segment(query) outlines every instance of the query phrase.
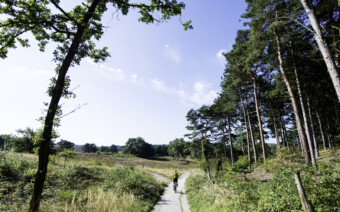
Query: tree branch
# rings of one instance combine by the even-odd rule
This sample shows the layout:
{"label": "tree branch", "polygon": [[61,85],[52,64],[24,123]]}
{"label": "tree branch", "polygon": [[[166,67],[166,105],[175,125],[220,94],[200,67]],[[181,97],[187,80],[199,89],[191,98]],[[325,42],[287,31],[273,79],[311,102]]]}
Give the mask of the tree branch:
{"label": "tree branch", "polygon": [[53,0],[51,0],[51,3],[59,10],[71,21],[74,21],[75,23],[79,23],[66,12]]}

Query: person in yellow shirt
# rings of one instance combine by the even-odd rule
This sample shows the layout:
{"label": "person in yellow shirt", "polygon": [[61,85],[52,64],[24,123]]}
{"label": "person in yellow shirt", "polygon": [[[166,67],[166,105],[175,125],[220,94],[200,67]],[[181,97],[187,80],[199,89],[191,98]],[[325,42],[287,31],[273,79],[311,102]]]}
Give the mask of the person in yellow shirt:
{"label": "person in yellow shirt", "polygon": [[178,182],[178,174],[176,169],[175,172],[173,174],[173,179],[174,177],[173,182],[176,183]]}

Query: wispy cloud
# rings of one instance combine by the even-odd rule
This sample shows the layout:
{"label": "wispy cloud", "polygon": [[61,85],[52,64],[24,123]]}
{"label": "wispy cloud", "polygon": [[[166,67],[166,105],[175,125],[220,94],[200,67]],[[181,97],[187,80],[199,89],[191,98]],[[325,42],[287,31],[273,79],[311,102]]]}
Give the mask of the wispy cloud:
{"label": "wispy cloud", "polygon": [[117,79],[121,81],[125,81],[125,77],[122,69],[118,68],[109,67],[103,64],[98,64],[93,62],[92,60],[88,59],[86,61],[90,64],[99,67],[99,71],[107,78],[113,80],[117,80]]}
{"label": "wispy cloud", "polygon": [[165,86],[165,82],[158,79],[158,78],[155,78],[151,79],[151,85],[153,89],[159,92],[171,93],[171,91],[172,89]]}
{"label": "wispy cloud", "polygon": [[216,53],[216,55],[217,59],[219,63],[219,64],[224,65],[226,61],[225,62],[225,58],[224,54],[228,51],[226,49],[222,49],[220,50]]}
{"label": "wispy cloud", "polygon": [[211,85],[210,83],[196,82],[194,85],[194,92],[190,97],[191,102],[195,103],[196,105],[211,104],[213,103],[214,99],[218,96],[217,91],[211,89]]}
{"label": "wispy cloud", "polygon": [[178,63],[182,60],[181,59],[179,52],[176,48],[174,48],[167,44],[164,45],[165,49],[165,53],[168,58],[177,63]]}
{"label": "wispy cloud", "polygon": [[190,91],[184,89],[182,83],[177,87],[167,86],[166,82],[156,77],[150,79],[146,81],[140,76],[136,73],[132,74],[128,77],[124,73],[122,69],[109,67],[102,64],[98,64],[91,62],[93,61],[88,60],[88,63],[98,66],[100,73],[110,80],[117,80],[137,86],[142,86],[164,94],[176,96],[181,104],[192,107],[199,106],[206,104],[212,104],[214,99],[217,97],[217,91],[211,89],[212,85],[211,83],[207,83],[200,81],[195,82],[192,87],[192,90]]}
{"label": "wispy cloud", "polygon": [[217,91],[216,91],[210,88],[213,86],[209,83],[200,82],[200,81],[194,83],[193,88],[193,92],[186,92],[182,87],[180,84],[180,88],[176,88],[167,86],[165,82],[158,79],[159,78],[153,78],[155,79],[151,79],[151,82],[152,88],[158,92],[162,92],[167,94],[176,95],[181,103],[186,106],[200,106],[206,104],[212,104],[214,100],[218,96]]}

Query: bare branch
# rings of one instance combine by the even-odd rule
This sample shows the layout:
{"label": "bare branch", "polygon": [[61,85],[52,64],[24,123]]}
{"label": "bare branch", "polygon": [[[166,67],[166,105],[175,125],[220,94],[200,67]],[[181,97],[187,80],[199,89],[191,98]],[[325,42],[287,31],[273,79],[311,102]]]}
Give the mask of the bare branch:
{"label": "bare branch", "polygon": [[66,16],[70,21],[74,21],[75,23],[79,23],[66,12],[53,0],[51,0],[52,4]]}
{"label": "bare branch", "polygon": [[60,119],[75,112],[81,108],[82,107],[88,104],[86,103],[82,104],[84,105],[79,105],[74,109],[71,111],[60,117]]}

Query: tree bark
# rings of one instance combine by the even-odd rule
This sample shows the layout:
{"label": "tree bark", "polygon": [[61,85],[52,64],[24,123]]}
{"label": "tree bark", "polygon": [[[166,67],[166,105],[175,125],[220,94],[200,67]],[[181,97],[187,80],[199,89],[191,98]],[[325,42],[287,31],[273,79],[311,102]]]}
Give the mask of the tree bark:
{"label": "tree bark", "polygon": [[283,145],[288,147],[286,141],[285,129],[284,124],[282,120],[282,117],[280,112],[279,116],[279,120],[282,137],[282,143]]}
{"label": "tree bark", "polygon": [[233,147],[231,135],[230,119],[228,115],[227,117],[228,129],[229,140],[230,146],[231,161],[232,167],[234,164],[234,158]]}
{"label": "tree bark", "polygon": [[225,159],[227,159],[227,155],[226,146],[225,136],[223,135],[225,135],[224,126],[222,130],[223,136],[222,135],[223,140],[223,144],[224,150]]}
{"label": "tree bark", "polygon": [[[301,109],[304,122],[305,130],[305,134],[306,134],[311,158],[312,164],[315,165],[315,159],[313,147],[312,143],[312,139],[310,135],[309,123],[308,122],[306,111],[303,100],[301,88],[296,66],[294,56],[295,58],[295,56],[290,40],[289,44],[290,43],[291,52],[293,59],[293,67],[297,85],[298,93],[298,94],[300,101]],[[279,39],[278,37],[277,39]],[[276,35],[277,37],[277,34]]]}
{"label": "tree bark", "polygon": [[40,200],[47,172],[48,165],[49,159],[49,148],[52,136],[53,123],[58,106],[60,98],[61,98],[65,82],[66,75],[69,68],[74,58],[78,51],[79,46],[85,30],[90,19],[91,19],[100,0],[94,0],[88,10],[83,19],[81,24],[78,25],[78,28],[71,45],[65,58],[58,72],[58,76],[55,87],[53,89],[52,96],[47,113],[42,134],[42,139],[40,144],[39,153],[39,160],[38,169],[35,178],[34,189],[30,203],[29,208],[29,212],[35,212],[39,211]]}
{"label": "tree bark", "polygon": [[278,130],[277,124],[275,116],[275,113],[273,108],[271,104],[272,103],[270,103],[272,114],[274,128],[275,138],[276,136],[277,148],[278,149],[280,148],[280,144]]}
{"label": "tree bark", "polygon": [[314,31],[315,38],[320,50],[327,67],[329,73],[333,83],[333,85],[337,94],[338,100],[339,102],[340,100],[340,78],[337,67],[336,66],[335,61],[331,52],[328,45],[324,39],[322,34],[320,24],[314,11],[312,3],[308,0],[300,0],[308,16]]}
{"label": "tree bark", "polygon": [[317,141],[315,133],[313,119],[311,109],[310,101],[308,95],[306,96],[307,98],[307,105],[309,116],[310,123],[311,127],[311,131],[314,144],[315,153],[315,157],[318,158],[319,156]]}
{"label": "tree bark", "polygon": [[244,102],[243,101],[242,95],[240,93],[241,102],[243,113],[244,123],[246,131],[247,143],[247,151],[248,155],[249,167],[247,168],[251,169],[251,160],[250,145],[249,138],[248,127],[246,115]]}
{"label": "tree bark", "polygon": [[317,119],[319,124],[320,132],[323,144],[323,149],[326,150],[326,141],[323,129],[322,124],[320,117],[320,116],[317,109],[315,111]]}
{"label": "tree bark", "polygon": [[266,160],[266,150],[264,138],[262,123],[261,116],[258,103],[257,90],[257,85],[256,78],[253,72],[252,74],[253,84],[253,88],[255,104],[256,111],[258,120],[259,128],[260,137],[262,149],[263,151],[263,157],[264,163]]}
{"label": "tree bark", "polygon": [[333,141],[332,134],[328,118],[326,118],[327,128],[328,133],[326,134],[328,134],[328,138],[329,148],[333,148]]}
{"label": "tree bark", "polygon": [[[254,158],[255,163],[257,164],[257,160],[258,161],[256,148],[255,141],[253,133],[252,125],[251,122],[249,112],[246,106],[246,111],[249,127],[250,134],[252,143]],[[246,105],[248,105],[247,96],[247,94],[245,97]]]}
{"label": "tree bark", "polygon": [[300,139],[303,144],[303,149],[305,160],[305,164],[308,166],[310,163],[310,158],[308,152],[308,145],[306,137],[304,130],[302,126],[302,122],[300,117],[298,107],[295,96],[293,92],[289,81],[285,71],[283,67],[283,62],[281,54],[281,44],[280,39],[278,35],[274,29],[273,31],[276,39],[277,45],[277,49],[279,64],[280,71],[282,75],[288,91],[292,104],[296,120],[297,127]]}
{"label": "tree bark", "polygon": [[299,171],[298,171],[294,173],[294,175],[295,181],[297,186],[300,198],[304,211],[305,212],[312,212],[314,211],[312,206],[310,202],[309,202],[307,198],[303,187],[300,179],[300,175]]}

